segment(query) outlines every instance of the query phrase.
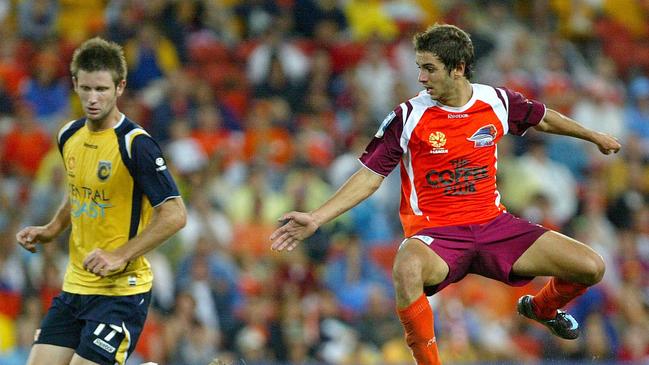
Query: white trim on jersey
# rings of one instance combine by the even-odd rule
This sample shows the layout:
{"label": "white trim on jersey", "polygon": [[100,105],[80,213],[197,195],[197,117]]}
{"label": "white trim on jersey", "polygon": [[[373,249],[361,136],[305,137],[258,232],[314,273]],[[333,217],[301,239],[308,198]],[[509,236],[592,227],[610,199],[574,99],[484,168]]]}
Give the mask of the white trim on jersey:
{"label": "white trim on jersey", "polygon": [[[415,188],[414,175],[410,151],[408,147],[409,141],[414,130],[428,107],[435,105],[434,102],[426,92],[410,100],[413,107],[412,111],[408,119],[404,121],[404,126],[400,141],[400,145],[404,154],[404,164],[411,188],[410,197],[409,195],[410,207],[415,215],[423,215],[423,213],[419,207],[416,186]],[[402,108],[406,108],[406,105],[402,103]],[[407,115],[405,112],[403,115]]]}
{"label": "white trim on jersey", "polygon": [[60,129],[58,134],[57,137],[57,141],[60,145],[62,135],[67,131],[76,120],[72,120],[66,124]]}
{"label": "white trim on jersey", "polygon": [[176,196],[170,196],[166,198],[158,204],[154,206],[152,206],[152,208],[156,208],[169,200],[177,198],[181,198],[182,197],[178,195]]}
{"label": "white trim on jersey", "polygon": [[[496,143],[494,150],[494,167],[497,175],[498,169],[498,155],[497,151],[498,147]],[[499,207],[500,206],[501,196],[496,185],[495,190],[496,197],[495,199],[495,203],[496,207]]]}
{"label": "white trim on jersey", "polygon": [[125,146],[126,148],[128,157],[131,158],[131,147],[133,139],[138,135],[143,134],[149,135],[144,129],[140,128],[135,128],[129,132],[124,135]]}
{"label": "white trim on jersey", "polygon": [[[503,135],[509,134],[509,125],[508,121],[509,117],[509,99],[505,90],[497,88],[495,89],[489,86],[479,85],[485,88],[485,95],[485,99],[489,100],[490,103],[499,120],[503,127]],[[494,91],[493,90],[502,96],[502,100],[506,101],[504,106],[499,98],[497,94],[495,96],[497,100],[493,102],[488,98],[486,94]],[[491,89],[488,92],[486,89]]]}
{"label": "white trim on jersey", "polygon": [[434,101],[434,105],[442,110],[449,112],[457,113],[466,111],[467,110],[475,103],[477,96],[476,87],[475,89],[476,84],[471,84],[473,90],[471,98],[463,105],[459,107],[448,106],[436,101]]}
{"label": "white trim on jersey", "polygon": [[356,160],[364,167],[373,173],[384,178],[388,177],[386,176],[388,175],[383,175],[373,170],[363,163],[360,158]]}
{"label": "white trim on jersey", "polygon": [[117,129],[123,122],[125,119],[125,115],[123,113],[119,113],[121,114],[121,118],[120,119],[113,128],[113,129]]}
{"label": "white trim on jersey", "polygon": [[509,131],[508,120],[509,100],[504,90],[496,88],[497,92],[500,93],[506,105],[502,105],[500,98],[496,95],[493,87],[481,84],[476,84],[472,83],[471,85],[473,90],[470,100],[462,106],[456,107],[448,106],[435,101],[430,96],[426,91],[420,92],[418,96],[412,99],[412,101],[420,99],[426,100],[426,96],[431,103],[431,106],[435,106],[445,111],[450,112],[457,113],[466,111],[474,105],[476,100],[481,100],[487,102],[492,108],[501,123],[505,136]]}

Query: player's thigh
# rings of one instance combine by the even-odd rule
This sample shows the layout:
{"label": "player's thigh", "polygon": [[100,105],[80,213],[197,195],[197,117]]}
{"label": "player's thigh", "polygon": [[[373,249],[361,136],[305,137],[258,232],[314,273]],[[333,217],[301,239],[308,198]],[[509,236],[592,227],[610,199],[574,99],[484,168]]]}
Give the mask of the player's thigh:
{"label": "player's thigh", "polygon": [[70,363],[68,364],[73,365],[102,365],[87,359],[86,359],[75,353]]}
{"label": "player's thigh", "polygon": [[588,246],[576,240],[555,231],[548,231],[539,237],[523,254],[513,265],[513,273],[523,276],[555,276],[566,280],[589,284],[594,284],[600,280],[604,272],[604,263],[600,255]]}
{"label": "player's thigh", "polygon": [[422,282],[426,286],[437,285],[445,279],[449,271],[449,266],[439,255],[419,239],[413,238],[408,238],[400,246],[395,258],[393,268],[393,279],[396,281],[407,281],[411,278],[416,278],[420,277]]}
{"label": "player's thigh", "polygon": [[32,347],[28,358],[27,365],[39,365],[43,364],[54,365],[69,365],[74,353],[74,349],[66,347],[57,346],[48,344],[34,344]]}

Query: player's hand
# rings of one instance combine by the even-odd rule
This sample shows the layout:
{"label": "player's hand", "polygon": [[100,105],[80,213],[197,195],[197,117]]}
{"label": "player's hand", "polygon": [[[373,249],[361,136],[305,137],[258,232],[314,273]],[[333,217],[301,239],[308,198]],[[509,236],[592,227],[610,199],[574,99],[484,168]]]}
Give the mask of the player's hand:
{"label": "player's hand", "polygon": [[621,145],[618,140],[614,137],[604,133],[598,132],[597,133],[593,142],[597,145],[598,148],[602,153],[607,155],[611,153],[617,153],[621,149]]}
{"label": "player's hand", "polygon": [[103,249],[96,248],[86,256],[83,262],[83,267],[88,271],[102,277],[108,276],[124,268],[127,263],[121,256],[115,253],[102,250]]}
{"label": "player's hand", "polygon": [[36,251],[36,244],[41,243],[46,243],[51,241],[54,237],[49,231],[46,226],[28,226],[19,231],[16,235],[16,238],[19,244],[25,249],[33,253],[37,252]]}
{"label": "player's hand", "polygon": [[293,250],[297,245],[299,243],[313,234],[319,227],[315,219],[312,214],[300,212],[290,212],[281,217],[279,221],[288,221],[271,234],[270,239],[272,242],[271,249],[281,251],[285,249],[289,251]]}

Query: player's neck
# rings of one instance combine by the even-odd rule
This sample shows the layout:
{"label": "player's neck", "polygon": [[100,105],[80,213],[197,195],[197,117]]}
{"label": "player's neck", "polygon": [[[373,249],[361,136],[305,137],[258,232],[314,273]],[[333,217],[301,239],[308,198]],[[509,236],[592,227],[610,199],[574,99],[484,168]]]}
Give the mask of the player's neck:
{"label": "player's neck", "polygon": [[93,132],[97,132],[108,129],[114,128],[118,124],[122,117],[122,113],[115,106],[110,113],[103,118],[98,120],[93,120],[89,118],[86,119],[86,124],[89,130]]}
{"label": "player's neck", "polygon": [[469,81],[465,78],[461,78],[454,82],[456,83],[455,92],[445,105],[453,107],[461,107],[467,104],[471,98],[473,94],[473,89]]}
{"label": "player's neck", "polygon": [[453,81],[454,84],[451,88],[451,92],[447,95],[449,97],[442,99],[437,100],[444,105],[449,106],[454,108],[458,108],[463,106],[467,104],[473,95],[473,87],[469,81],[463,77],[463,78]]}

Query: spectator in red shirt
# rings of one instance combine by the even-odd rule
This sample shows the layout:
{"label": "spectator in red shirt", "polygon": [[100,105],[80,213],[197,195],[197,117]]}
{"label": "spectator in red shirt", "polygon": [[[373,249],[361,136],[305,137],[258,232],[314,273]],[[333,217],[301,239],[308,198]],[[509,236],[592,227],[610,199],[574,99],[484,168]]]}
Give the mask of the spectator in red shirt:
{"label": "spectator in red shirt", "polygon": [[15,113],[15,121],[11,129],[4,139],[2,154],[3,168],[7,169],[11,174],[15,174],[32,179],[36,172],[42,159],[49,150],[51,145],[51,138],[40,125],[35,117],[32,105],[24,101],[17,102]]}

